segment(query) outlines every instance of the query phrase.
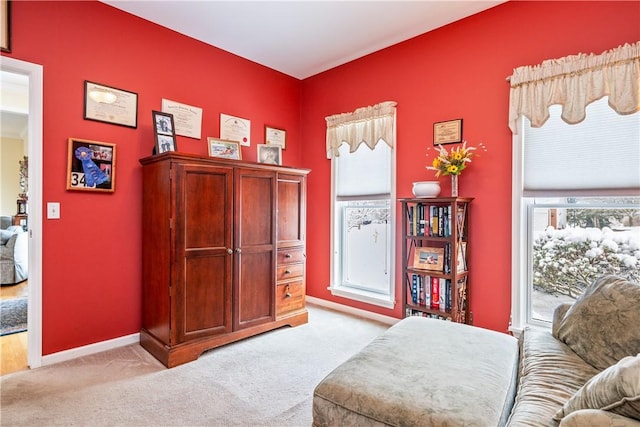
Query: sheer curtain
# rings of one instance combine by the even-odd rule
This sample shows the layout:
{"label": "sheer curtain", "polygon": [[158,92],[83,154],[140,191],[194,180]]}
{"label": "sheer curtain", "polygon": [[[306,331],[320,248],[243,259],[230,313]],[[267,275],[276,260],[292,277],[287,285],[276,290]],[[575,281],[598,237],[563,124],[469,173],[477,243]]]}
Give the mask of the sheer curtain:
{"label": "sheer curtain", "polygon": [[394,127],[396,108],[397,102],[387,101],[375,105],[359,108],[353,112],[338,114],[326,117],[327,126],[326,141],[327,158],[338,157],[340,146],[344,143],[348,144],[350,153],[354,153],[363,142],[372,150],[381,139],[393,149]]}
{"label": "sheer curtain", "polygon": [[543,61],[540,65],[524,66],[515,69],[513,75],[509,77],[510,85],[509,127],[514,134],[518,133],[517,123],[521,116],[527,117],[533,127],[541,127],[549,117],[549,106],[556,104],[562,105],[562,120],[572,125],[584,121],[586,105],[608,95],[609,106],[619,114],[631,114],[640,110],[640,41],[632,44],[625,44],[598,55],[592,54],[581,54]]}

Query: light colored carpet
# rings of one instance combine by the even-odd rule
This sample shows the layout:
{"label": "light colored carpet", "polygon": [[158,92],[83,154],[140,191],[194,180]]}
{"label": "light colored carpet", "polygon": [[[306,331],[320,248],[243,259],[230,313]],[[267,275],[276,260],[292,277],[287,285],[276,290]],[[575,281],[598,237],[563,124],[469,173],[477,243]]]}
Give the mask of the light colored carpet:
{"label": "light colored carpet", "polygon": [[94,426],[310,426],[312,421],[312,394],[315,387],[330,371],[353,355],[389,326],[314,306],[309,306],[309,323],[295,328],[286,327],[206,352],[198,360],[168,370],[137,344],[29,371],[20,372],[0,377],[1,410],[0,424],[10,426],[50,426],[59,425]]}

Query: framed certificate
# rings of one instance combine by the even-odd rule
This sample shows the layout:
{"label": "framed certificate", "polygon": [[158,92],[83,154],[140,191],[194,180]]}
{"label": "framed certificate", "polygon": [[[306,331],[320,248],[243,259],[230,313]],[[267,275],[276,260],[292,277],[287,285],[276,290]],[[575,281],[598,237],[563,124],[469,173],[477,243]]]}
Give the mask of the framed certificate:
{"label": "framed certificate", "polygon": [[286,131],[284,130],[269,126],[265,126],[265,143],[268,145],[275,145],[279,146],[283,149],[285,149],[286,139]]}
{"label": "framed certificate", "polygon": [[220,138],[227,140],[238,141],[243,146],[250,146],[250,132],[251,124],[250,120],[245,119],[220,113]]}
{"label": "framed certificate", "polygon": [[166,99],[162,99],[162,111],[173,115],[175,126],[175,134],[200,140],[201,136],[202,116],[202,108],[180,103]]}
{"label": "framed certificate", "polygon": [[104,122],[133,128],[137,128],[137,107],[138,95],[135,93],[92,82],[85,80],[84,97],[84,119]]}
{"label": "framed certificate", "polygon": [[434,123],[434,145],[440,145],[452,143],[457,143],[462,142],[462,119],[456,119],[452,120]]}

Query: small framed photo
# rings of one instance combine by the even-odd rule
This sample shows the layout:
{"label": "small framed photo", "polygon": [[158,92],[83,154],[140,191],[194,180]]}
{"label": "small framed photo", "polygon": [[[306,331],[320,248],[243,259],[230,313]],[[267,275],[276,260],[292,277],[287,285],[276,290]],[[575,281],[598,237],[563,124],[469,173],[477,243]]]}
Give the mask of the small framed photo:
{"label": "small framed photo", "polygon": [[209,156],[230,159],[242,160],[240,144],[238,141],[227,140],[218,138],[208,137],[208,148]]}
{"label": "small framed photo", "polygon": [[265,126],[265,143],[268,145],[276,145],[282,147],[282,149],[286,149],[286,131],[284,130],[269,126]]}
{"label": "small framed photo", "polygon": [[444,248],[424,247],[415,247],[413,268],[418,269],[443,272],[444,263]]}
{"label": "small framed photo", "polygon": [[462,126],[463,120],[461,119],[438,122],[434,123],[434,145],[439,145],[462,142]]}
{"label": "small framed photo", "polygon": [[159,154],[170,151],[177,151],[177,146],[173,115],[169,113],[162,112],[153,110],[152,112],[155,142],[155,152]]}
{"label": "small framed photo", "polygon": [[171,135],[175,135],[174,125],[173,114],[162,112],[156,111],[152,111],[154,126],[154,130],[155,134]]}
{"label": "small framed photo", "polygon": [[115,188],[115,180],[116,148],[115,144],[74,138],[69,138],[68,143],[67,190],[72,190],[102,192],[114,192]]}
{"label": "small framed photo", "polygon": [[282,146],[263,144],[258,144],[257,146],[258,162],[260,163],[276,165],[282,165]]}

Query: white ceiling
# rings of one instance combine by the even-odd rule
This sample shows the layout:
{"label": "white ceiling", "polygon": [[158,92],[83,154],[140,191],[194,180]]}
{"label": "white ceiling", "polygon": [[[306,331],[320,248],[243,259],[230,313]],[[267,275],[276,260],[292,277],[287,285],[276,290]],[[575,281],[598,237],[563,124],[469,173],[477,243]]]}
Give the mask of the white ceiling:
{"label": "white ceiling", "polygon": [[[381,0],[333,1],[326,0],[250,1],[239,0],[233,1],[201,0],[195,1],[160,0],[101,0],[102,2],[262,65],[299,79],[303,79],[490,8],[507,0],[419,0],[407,1]],[[3,137],[18,138],[26,132],[27,120],[26,110],[27,82],[2,71],[0,102],[0,118]]]}
{"label": "white ceiling", "polygon": [[107,4],[296,78],[303,79],[495,6],[507,0],[473,0],[353,1],[304,0],[282,1],[244,1],[100,0]]}

